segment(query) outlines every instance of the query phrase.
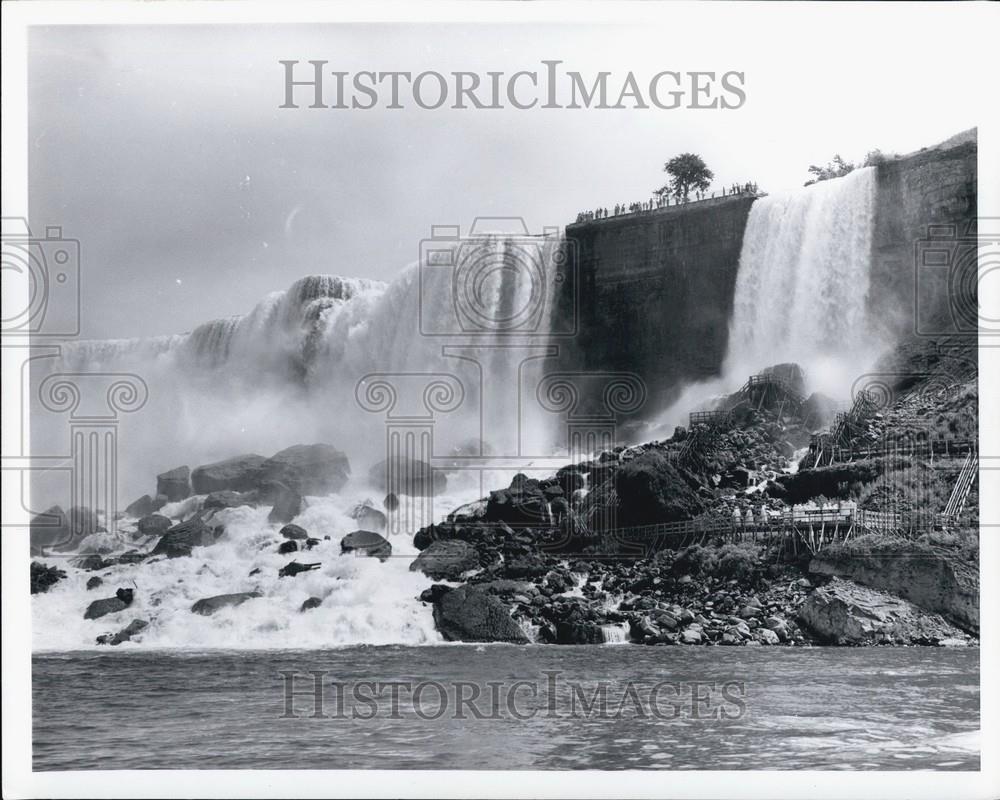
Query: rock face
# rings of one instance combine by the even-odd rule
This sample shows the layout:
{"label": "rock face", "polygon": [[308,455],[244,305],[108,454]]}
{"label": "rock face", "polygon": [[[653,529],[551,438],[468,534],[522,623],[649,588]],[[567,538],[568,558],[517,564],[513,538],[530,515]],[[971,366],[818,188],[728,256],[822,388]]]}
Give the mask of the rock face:
{"label": "rock face", "polygon": [[296,445],[281,451],[262,463],[260,469],[260,480],[273,480],[282,483],[299,495],[323,495],[339,491],[350,477],[350,466],[346,455],[329,444],[313,444],[311,445]]}
{"label": "rock face", "polygon": [[142,496],[126,507],[125,512],[126,515],[137,519],[148,516],[156,512],[161,506],[154,498],[147,494]]}
{"label": "rock face", "polygon": [[202,507],[207,510],[211,510],[238,507],[244,505],[249,505],[248,499],[238,492],[230,490],[223,490],[209,493],[205,499]]}
{"label": "rock face", "polygon": [[164,495],[169,502],[176,502],[185,499],[191,495],[191,474],[188,466],[181,466],[157,475],[157,495]]}
{"label": "rock face", "polygon": [[655,450],[643,454],[623,465],[616,475],[616,489],[620,500],[619,519],[621,525],[641,525],[692,518],[704,510],[703,501],[680,474],[664,453]]}
{"label": "rock face", "polygon": [[194,603],[191,608],[192,613],[208,616],[225,607],[237,606],[251,599],[262,596],[259,592],[240,592],[220,595],[202,599]]}
{"label": "rock face", "polygon": [[799,621],[823,640],[836,645],[895,644],[936,644],[946,640],[964,639],[963,634],[938,615],[928,615],[906,600],[849,581],[833,578],[830,583],[813,591],[799,610]]}
{"label": "rock face", "polygon": [[60,506],[56,505],[33,518],[30,524],[30,547],[33,555],[41,555],[44,550],[64,551],[74,549],[83,539],[99,530],[97,516],[91,510],[84,507],[74,507],[67,513]]}
{"label": "rock face", "polygon": [[172,524],[170,518],[157,514],[152,514],[140,519],[137,525],[139,533],[145,536],[162,535],[170,528]]}
{"label": "rock face", "polygon": [[191,474],[191,482],[195,494],[207,494],[213,492],[227,490],[239,492],[249,491],[257,487],[260,477],[260,469],[266,458],[255,454],[245,454],[210,464],[197,467]]}
{"label": "rock face", "polygon": [[471,586],[462,586],[456,589],[443,593],[434,604],[434,620],[439,631],[448,641],[483,642],[505,642],[523,644],[528,642],[528,638],[510,615],[510,609],[494,596],[481,591]]}
{"label": "rock face", "polygon": [[30,566],[30,594],[45,593],[49,588],[60,580],[66,577],[66,572],[53,566],[46,565],[39,562],[32,562]]}
{"label": "rock face", "polygon": [[458,581],[463,573],[479,567],[479,557],[474,547],[465,541],[457,540],[436,541],[419,554],[409,567],[410,571],[420,571],[432,579],[441,580]]}
{"label": "rock face", "polygon": [[870,544],[828,548],[812,560],[809,566],[810,572],[847,578],[870,587],[885,590],[906,599],[927,611],[939,613],[951,622],[967,631],[979,635],[979,575],[975,569],[951,556],[947,551],[917,542],[874,541]]}
{"label": "rock face", "polygon": [[417,496],[422,497],[433,496],[443,493],[447,487],[447,477],[443,471],[433,469],[431,465],[419,460],[399,457],[391,463],[384,460],[373,466],[369,473],[370,481],[381,491],[386,491],[395,495]]}
{"label": "rock face", "polygon": [[303,508],[303,500],[299,494],[284,484],[277,482],[269,482],[269,494],[272,499],[273,505],[267,520],[272,523],[287,523],[300,514]]}
{"label": "rock face", "polygon": [[193,548],[212,544],[215,538],[211,529],[198,517],[194,517],[171,528],[163,535],[151,553],[152,556],[163,555],[170,558],[190,556]]}
{"label": "rock face", "polygon": [[149,625],[148,621],[140,619],[134,619],[130,624],[120,631],[114,634],[105,634],[97,637],[97,644],[106,644],[115,646],[127,641],[131,640],[133,636],[137,635]]}
{"label": "rock face", "polygon": [[392,551],[391,544],[379,534],[371,531],[358,530],[346,535],[341,542],[341,553],[353,553],[366,556],[376,557],[383,561],[391,555]]}

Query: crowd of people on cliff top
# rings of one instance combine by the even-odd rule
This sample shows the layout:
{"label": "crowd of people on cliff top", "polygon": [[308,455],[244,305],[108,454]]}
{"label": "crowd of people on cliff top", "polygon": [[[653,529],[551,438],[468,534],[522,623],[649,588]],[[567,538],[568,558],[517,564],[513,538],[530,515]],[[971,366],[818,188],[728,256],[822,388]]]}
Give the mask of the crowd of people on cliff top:
{"label": "crowd of people on cliff top", "polygon": [[[577,223],[609,218],[630,214],[643,213],[666,207],[671,205],[669,193],[663,192],[646,201],[633,202],[629,204],[616,204],[613,209],[601,208],[589,211],[580,212],[576,219]],[[759,191],[756,182],[747,182],[743,184],[732,184],[728,188],[723,186],[720,197],[745,194],[757,195]],[[673,205],[680,205],[715,198],[718,194],[715,190],[710,194],[703,191],[695,191],[690,196],[676,198]]]}

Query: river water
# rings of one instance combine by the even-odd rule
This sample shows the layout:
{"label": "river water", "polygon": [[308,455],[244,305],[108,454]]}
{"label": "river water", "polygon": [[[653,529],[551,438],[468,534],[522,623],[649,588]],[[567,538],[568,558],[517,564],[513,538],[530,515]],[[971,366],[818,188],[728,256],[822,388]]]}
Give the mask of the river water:
{"label": "river water", "polygon": [[298,651],[186,651],[123,649],[112,652],[44,653],[33,658],[35,770],[147,769],[393,769],[919,769],[974,770],[979,768],[979,650],[927,648],[734,648],[708,647],[440,645],[420,647],[394,646]]}

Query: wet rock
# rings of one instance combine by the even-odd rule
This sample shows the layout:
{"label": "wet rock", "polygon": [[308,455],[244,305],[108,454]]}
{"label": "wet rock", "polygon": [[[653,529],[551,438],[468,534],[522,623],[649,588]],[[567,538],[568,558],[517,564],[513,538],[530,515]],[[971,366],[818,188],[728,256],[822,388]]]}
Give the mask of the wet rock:
{"label": "wet rock", "polygon": [[549,567],[544,557],[537,553],[528,553],[523,555],[516,556],[506,561],[503,568],[504,577],[511,579],[536,578],[548,573]]}
{"label": "wet rock", "polygon": [[285,524],[278,533],[284,538],[292,540],[305,540],[309,538],[306,530],[298,525],[292,524]]}
{"label": "wet rock", "polygon": [[90,571],[100,570],[112,565],[112,561],[103,558],[100,554],[90,554],[73,559],[71,562],[73,566],[81,570]]}
{"label": "wet rock", "polygon": [[300,612],[304,612],[318,607],[323,603],[322,599],[318,597],[312,596],[303,602],[300,608]]}
{"label": "wet rock", "polygon": [[309,537],[305,541],[303,550],[310,550],[319,545],[320,541],[318,539]]}
{"label": "wet rock", "polygon": [[754,633],[754,638],[761,642],[764,645],[778,645],[780,641],[778,634],[774,631],[767,628],[758,628]]}
{"label": "wet rock", "polygon": [[415,459],[399,457],[390,464],[386,459],[372,466],[368,476],[373,485],[379,489],[397,496],[427,497],[439,495],[447,490],[447,476],[443,470],[435,469],[426,462]]}
{"label": "wet rock", "polygon": [[341,553],[354,553],[365,556],[376,557],[383,561],[391,555],[392,551],[391,544],[379,534],[372,531],[358,530],[346,535],[341,541]]}
{"label": "wet rock", "polygon": [[322,565],[318,562],[301,564],[295,561],[293,561],[279,569],[279,577],[294,577],[298,574],[316,569]]}
{"label": "wet rock", "polygon": [[44,555],[45,551],[63,551],[75,549],[83,539],[100,530],[96,514],[89,509],[81,506],[71,508],[67,513],[57,504],[41,514],[35,516],[30,523],[30,546],[32,555]]}
{"label": "wet rock", "polygon": [[208,616],[223,608],[237,606],[251,599],[260,597],[262,593],[255,592],[243,592],[219,595],[199,600],[192,605],[191,610],[192,613]]}
{"label": "wet rock", "polygon": [[191,474],[188,466],[181,466],[157,475],[157,495],[164,495],[169,502],[176,502],[185,499],[191,495]]}
{"label": "wet rock", "polygon": [[303,508],[302,497],[295,491],[289,487],[278,482],[273,482],[273,490],[269,493],[273,506],[268,517],[269,523],[286,523],[300,514]]}
{"label": "wet rock", "polygon": [[445,593],[452,591],[452,587],[442,584],[435,584],[430,587],[422,591],[419,598],[422,602],[429,603],[436,603]]}
{"label": "wet rock", "polygon": [[259,574],[261,573],[261,569],[259,567],[255,567],[248,573],[248,577],[252,577],[254,575]]}
{"label": "wet rock", "polygon": [[459,581],[463,573],[479,567],[479,559],[476,549],[469,543],[459,540],[434,542],[419,554],[409,567],[410,571],[420,571],[432,579],[440,580]]}
{"label": "wet rock", "polygon": [[148,516],[156,512],[163,505],[158,503],[154,498],[147,494],[137,499],[127,506],[124,512],[126,516],[132,517],[138,519]]}
{"label": "wet rock", "polygon": [[510,615],[510,609],[495,597],[468,585],[464,585],[443,594],[434,604],[434,620],[439,631],[448,641],[528,643],[528,638]]}
{"label": "wet rock", "polygon": [[702,631],[696,627],[689,626],[682,631],[680,641],[684,644],[699,644],[703,641]]}
{"label": "wet rock", "polygon": [[489,522],[503,522],[513,526],[547,526],[552,524],[548,501],[538,481],[527,477],[522,474],[517,474],[507,489],[490,492],[485,511],[485,520]]}
{"label": "wet rock", "polygon": [[96,644],[105,644],[115,646],[132,639],[132,637],[140,633],[149,625],[148,621],[140,619],[134,619],[131,623],[120,631],[114,634],[106,634],[98,636],[96,640]]}
{"label": "wet rock", "polygon": [[368,501],[354,507],[350,515],[358,524],[361,529],[370,530],[377,532],[381,532],[385,530],[387,526],[387,518],[385,514],[376,508]]}
{"label": "wet rock", "polygon": [[139,519],[137,524],[138,532],[144,536],[162,536],[171,527],[172,523],[168,517],[157,514],[152,514]]}
{"label": "wet rock", "polygon": [[220,490],[208,494],[205,499],[202,508],[206,510],[217,509],[232,508],[250,504],[248,500],[242,493],[230,490]]}
{"label": "wet rock", "polygon": [[298,550],[298,546],[295,540],[288,540],[281,543],[278,548],[278,553],[282,555],[299,551]]}
{"label": "wet rock", "polygon": [[43,564],[39,562],[31,562],[30,569],[30,593],[35,594],[47,592],[49,588],[62,579],[66,577],[66,572],[53,566]]}
{"label": "wet rock", "polygon": [[592,622],[569,622],[561,621],[556,623],[556,644],[602,644],[605,640],[603,630],[599,624]]}
{"label": "wet rock", "polygon": [[88,591],[103,585],[103,579],[98,576],[93,576],[89,578],[86,584],[86,588]]}
{"label": "wet rock", "polygon": [[500,596],[512,596],[517,594],[531,595],[537,593],[537,588],[528,582],[508,579],[498,579],[479,583],[473,584],[477,590]]}
{"label": "wet rock", "polygon": [[262,463],[260,469],[261,480],[273,480],[283,484],[300,496],[311,495],[325,495],[336,492],[343,488],[350,476],[350,466],[346,455],[331,445],[319,443],[310,445],[297,445],[284,449]]}
{"label": "wet rock", "polygon": [[84,614],[84,619],[97,619],[108,614],[119,612],[127,608],[132,604],[133,598],[133,591],[130,589],[118,589],[115,597],[97,600],[90,603]]}
{"label": "wet rock", "polygon": [[198,467],[191,474],[191,483],[195,494],[207,494],[218,491],[229,490],[239,492],[246,492],[256,488],[261,478],[261,467],[266,460],[264,457],[254,454],[245,454]]}
{"label": "wet rock", "polygon": [[198,516],[178,524],[169,529],[160,539],[152,551],[152,555],[163,555],[170,558],[190,556],[194,547],[211,545],[215,540],[215,533]]}
{"label": "wet rock", "polygon": [[824,641],[839,645],[886,644],[934,644],[945,639],[963,637],[961,632],[938,615],[925,613],[911,603],[887,593],[834,577],[826,586],[814,590],[799,610],[799,621]]}
{"label": "wet rock", "polygon": [[383,505],[387,511],[392,512],[398,509],[399,505],[398,497],[392,493],[388,493],[383,500]]}
{"label": "wet rock", "polygon": [[136,550],[131,550],[119,556],[115,561],[117,564],[124,565],[132,565],[140,563],[148,558],[149,556]]}

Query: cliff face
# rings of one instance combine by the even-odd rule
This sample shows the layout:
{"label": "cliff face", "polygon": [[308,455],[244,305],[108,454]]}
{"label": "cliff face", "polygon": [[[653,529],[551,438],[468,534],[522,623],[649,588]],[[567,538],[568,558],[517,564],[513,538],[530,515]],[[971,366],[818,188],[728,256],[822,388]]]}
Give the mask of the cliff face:
{"label": "cliff face", "polygon": [[824,551],[814,558],[809,566],[810,572],[846,578],[876,589],[884,590],[903,598],[928,611],[940,614],[963,629],[979,635],[979,575],[976,566],[960,561],[954,554],[916,542],[894,541],[874,541],[865,545],[836,547]]}
{"label": "cliff face", "polygon": [[970,332],[976,329],[977,290],[975,252],[977,200],[977,140],[974,128],[933,147],[887,161],[878,167],[872,262],[871,307],[881,311],[873,316],[883,321],[892,335],[912,334],[933,337],[943,334]]}
{"label": "cliff face", "polygon": [[[729,326],[744,231],[754,197],[741,195],[569,225],[566,229],[576,264],[578,334],[568,354],[574,368],[590,371],[634,371],[644,379],[651,393],[647,408],[662,409],[687,382],[718,375],[727,350]],[[888,339],[912,333],[933,337],[975,327],[976,291],[974,250],[977,180],[977,143],[974,129],[939,145],[887,161],[878,166],[869,306]],[[927,250],[945,252],[946,266],[924,265]],[[966,264],[965,280],[957,279],[954,264]],[[574,313],[564,306],[557,313]]]}
{"label": "cliff face", "polygon": [[650,390],[650,401],[665,400],[684,383],[716,374],[725,355],[742,239],[753,196],[739,195],[568,226],[565,233],[574,246],[577,268],[574,275],[579,284],[578,336],[575,342],[577,367],[586,370],[632,371],[643,377]]}

